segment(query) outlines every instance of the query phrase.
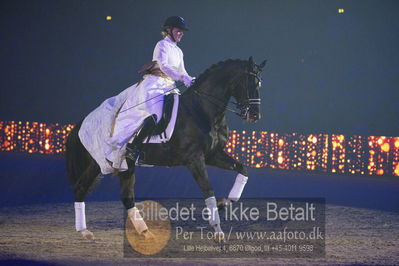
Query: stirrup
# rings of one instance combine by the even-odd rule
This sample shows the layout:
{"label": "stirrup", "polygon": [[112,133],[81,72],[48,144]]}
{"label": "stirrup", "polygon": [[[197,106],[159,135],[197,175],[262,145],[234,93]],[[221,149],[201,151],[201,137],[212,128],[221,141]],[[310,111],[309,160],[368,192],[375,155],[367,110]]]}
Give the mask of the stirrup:
{"label": "stirrup", "polygon": [[137,146],[134,145],[129,143],[126,147],[126,149],[125,158],[129,159],[136,163],[138,160],[140,155],[140,151]]}

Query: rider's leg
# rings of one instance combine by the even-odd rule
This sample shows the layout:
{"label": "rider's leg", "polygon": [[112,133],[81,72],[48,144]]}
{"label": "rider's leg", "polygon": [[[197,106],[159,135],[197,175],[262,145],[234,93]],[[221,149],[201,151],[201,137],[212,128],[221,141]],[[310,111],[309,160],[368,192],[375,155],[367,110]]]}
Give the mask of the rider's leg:
{"label": "rider's leg", "polygon": [[132,143],[127,144],[125,157],[133,161],[135,163],[137,159],[141,150],[143,142],[147,136],[148,137],[152,133],[156,125],[157,118],[157,114],[153,114],[145,119],[143,123],[142,127],[138,134],[134,139]]}

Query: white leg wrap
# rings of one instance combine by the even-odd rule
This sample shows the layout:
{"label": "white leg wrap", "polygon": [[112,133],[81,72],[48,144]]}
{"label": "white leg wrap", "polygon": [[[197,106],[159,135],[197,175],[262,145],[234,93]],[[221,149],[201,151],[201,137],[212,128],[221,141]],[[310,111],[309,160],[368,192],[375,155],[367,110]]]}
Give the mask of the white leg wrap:
{"label": "white leg wrap", "polygon": [[241,174],[238,174],[236,178],[235,182],[229,194],[228,199],[232,200],[233,201],[238,201],[240,198],[244,188],[247,182],[248,179],[249,178]]}
{"label": "white leg wrap", "polygon": [[211,226],[214,226],[220,224],[220,219],[217,206],[216,199],[214,196],[206,199],[205,200],[206,205],[210,212],[209,222]]}
{"label": "white leg wrap", "polygon": [[74,203],[75,211],[75,227],[77,231],[81,231],[86,229],[88,227],[86,227],[85,208],[85,203],[83,202],[76,202]]}
{"label": "white leg wrap", "polygon": [[141,234],[145,231],[149,229],[148,228],[138,209],[136,207],[132,207],[134,208],[128,209],[128,216],[131,220],[133,224],[134,227],[139,234]]}
{"label": "white leg wrap", "polygon": [[217,206],[216,198],[214,196],[206,199],[205,200],[206,205],[210,212],[209,222],[211,226],[214,230],[215,232],[215,236],[218,236],[218,238],[222,239],[224,238],[224,234],[221,228],[220,223],[220,219]]}

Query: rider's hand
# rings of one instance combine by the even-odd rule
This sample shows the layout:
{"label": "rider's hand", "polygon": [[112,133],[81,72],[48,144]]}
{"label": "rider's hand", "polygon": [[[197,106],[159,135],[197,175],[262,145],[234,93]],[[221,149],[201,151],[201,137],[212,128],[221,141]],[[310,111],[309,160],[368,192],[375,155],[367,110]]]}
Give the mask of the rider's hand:
{"label": "rider's hand", "polygon": [[191,77],[187,75],[188,76],[183,76],[182,80],[184,84],[186,87],[190,87],[192,85],[195,78]]}

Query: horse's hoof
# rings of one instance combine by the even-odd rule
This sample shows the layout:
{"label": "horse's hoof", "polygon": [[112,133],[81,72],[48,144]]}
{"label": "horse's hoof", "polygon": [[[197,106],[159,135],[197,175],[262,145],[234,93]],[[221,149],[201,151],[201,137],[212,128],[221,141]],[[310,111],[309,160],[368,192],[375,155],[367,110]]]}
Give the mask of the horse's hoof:
{"label": "horse's hoof", "polygon": [[223,199],[218,200],[217,203],[218,210],[222,210],[226,208],[227,207],[232,204],[232,201],[228,199],[223,198]]}
{"label": "horse's hoof", "polygon": [[215,232],[214,235],[214,241],[220,243],[224,243],[225,241],[225,234],[222,232]]}
{"label": "horse's hoof", "polygon": [[141,234],[144,238],[146,240],[154,240],[155,238],[154,234],[150,231],[148,230],[146,230],[141,233]]}
{"label": "horse's hoof", "polygon": [[81,234],[84,239],[93,240],[95,239],[94,234],[90,231],[86,229],[83,230],[79,232],[81,233]]}

